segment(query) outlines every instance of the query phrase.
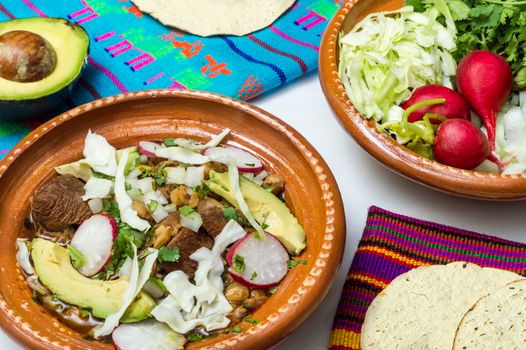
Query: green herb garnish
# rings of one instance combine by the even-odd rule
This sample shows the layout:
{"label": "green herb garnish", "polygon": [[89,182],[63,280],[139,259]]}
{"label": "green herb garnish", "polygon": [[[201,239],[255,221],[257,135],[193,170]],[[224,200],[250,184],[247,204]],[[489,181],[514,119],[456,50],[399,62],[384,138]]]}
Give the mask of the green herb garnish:
{"label": "green herb garnish", "polygon": [[114,180],[114,177],[106,175],[102,173],[92,170],[92,176],[96,178],[111,180]]}
{"label": "green herb garnish", "polygon": [[287,262],[287,264],[289,269],[296,267],[296,266],[301,264],[302,265],[306,265],[307,263],[307,261],[305,260],[292,260],[292,259]]}
{"label": "green herb garnish", "polygon": [[163,186],[166,182],[167,181],[163,178],[155,178],[155,183],[159,186]]}
{"label": "green herb garnish", "polygon": [[242,329],[242,328],[238,326],[234,328],[233,328],[231,332],[234,334],[238,334],[241,333]]}
{"label": "green herb garnish", "polygon": [[242,272],[245,270],[244,257],[239,255],[235,255],[233,261],[233,269],[241,273]]}
{"label": "green herb garnish", "polygon": [[125,183],[125,190],[128,191],[132,190],[132,186],[128,183]]}
{"label": "green herb garnish", "polygon": [[186,340],[187,338],[188,342],[197,342],[203,339],[203,335],[198,333],[191,333],[187,335],[186,336]]}
{"label": "green herb garnish", "polygon": [[86,261],[86,257],[75,247],[68,243],[67,248],[68,252],[73,264],[76,268],[81,268],[85,265]]}
{"label": "green herb garnish", "polygon": [[174,262],[179,260],[180,256],[180,252],[179,248],[175,247],[170,247],[164,246],[159,249],[158,258],[159,263],[168,262]]}
{"label": "green herb garnish", "polygon": [[224,218],[228,220],[235,220],[237,221],[239,219],[236,211],[233,207],[228,207],[224,209],[223,209],[222,213]]}
{"label": "green herb garnish", "polygon": [[210,191],[210,190],[207,185],[203,184],[197,186],[192,190],[197,193],[200,198],[204,198],[208,196]]}
{"label": "green herb garnish", "polygon": [[187,205],[180,207],[179,210],[180,214],[184,216],[188,216],[189,215],[193,212],[194,212],[194,209]]}
{"label": "green herb garnish", "polygon": [[253,319],[253,316],[250,314],[248,315],[244,318],[244,322],[245,321],[253,325],[256,325],[260,323],[260,321],[258,320]]}
{"label": "green herb garnish", "polygon": [[170,147],[177,146],[177,145],[174,138],[169,138],[164,141],[163,140],[163,145],[168,146],[166,147]]}
{"label": "green herb garnish", "polygon": [[273,295],[273,294],[277,293],[278,289],[279,291],[279,286],[275,286],[268,289],[268,291],[269,293]]}
{"label": "green herb garnish", "polygon": [[154,210],[156,210],[158,206],[158,202],[154,200],[151,200],[148,205],[149,206],[147,206],[149,210],[152,213],[156,211]]}
{"label": "green herb garnish", "polygon": [[250,279],[250,280],[254,280],[257,276],[257,275],[256,271],[254,271],[251,276]]}

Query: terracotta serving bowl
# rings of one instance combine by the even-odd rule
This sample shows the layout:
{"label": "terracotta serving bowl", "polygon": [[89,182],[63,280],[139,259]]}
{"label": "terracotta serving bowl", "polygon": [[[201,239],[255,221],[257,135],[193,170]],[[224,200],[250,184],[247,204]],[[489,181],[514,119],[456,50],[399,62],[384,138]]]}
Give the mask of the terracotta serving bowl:
{"label": "terracotta serving bowl", "polygon": [[53,167],[82,158],[84,136],[89,129],[104,136],[116,147],[130,146],[144,139],[158,140],[170,137],[187,136],[205,141],[225,128],[233,130],[227,142],[248,148],[262,158],[267,169],[284,177],[286,182],[286,201],[307,232],[307,247],[300,257],[307,260],[307,265],[299,265],[291,270],[276,293],[252,316],[261,321],[258,325],[242,324],[243,331],[239,334],[222,334],[204,341],[190,344],[188,349],[268,349],[283,339],[309,317],[325,296],[340,265],[345,243],[345,218],[339,190],[329,169],[319,154],[297,131],[267,112],[243,102],[210,93],[166,90],[157,90],[125,94],[94,101],[65,113],[46,123],[23,139],[0,163],[0,312],[0,324],[8,334],[21,344],[32,349],[50,350],[79,349],[113,349],[113,345],[84,340],[79,334],[63,325],[31,299],[31,293],[16,263],[15,240],[19,235],[30,205],[29,198],[38,186],[56,175]]}
{"label": "terracotta serving bowl", "polygon": [[453,168],[425,158],[397,144],[393,138],[376,130],[374,121],[368,121],[362,117],[352,104],[346,94],[338,74],[339,56],[339,47],[338,40],[340,33],[348,33],[357,22],[371,12],[386,11],[398,9],[404,4],[402,0],[352,0],[346,2],[335,15],[326,29],[321,45],[319,61],[319,69],[321,84],[326,97],[334,112],[342,124],[363,149],[387,167],[404,176],[427,186],[452,194],[479,199],[500,200],[517,200],[526,198],[526,174],[503,175],[489,174]]}

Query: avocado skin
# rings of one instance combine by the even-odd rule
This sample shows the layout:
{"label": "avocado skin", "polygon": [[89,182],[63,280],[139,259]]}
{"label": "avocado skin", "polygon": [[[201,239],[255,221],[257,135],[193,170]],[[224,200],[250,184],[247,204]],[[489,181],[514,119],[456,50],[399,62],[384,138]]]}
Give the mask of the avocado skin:
{"label": "avocado skin", "polygon": [[[299,255],[306,246],[306,235],[304,230],[285,203],[264,188],[243,176],[240,176],[240,189],[252,215],[261,224],[264,222],[269,226],[264,230],[270,233],[279,240],[287,249],[291,255]],[[236,200],[231,187],[229,173],[219,173],[211,171],[208,180],[203,181],[211,191],[223,198],[239,209],[239,206]]]}
{"label": "avocado skin", "polygon": [[66,98],[70,96],[76,84],[80,78],[88,62],[88,58],[90,51],[90,46],[89,35],[83,27],[77,24],[70,22],[63,18],[49,17],[50,20],[58,20],[63,22],[68,26],[75,27],[75,29],[82,31],[88,40],[86,50],[81,69],[71,82],[63,87],[59,90],[47,95],[32,99],[0,99],[0,120],[15,120],[33,118],[37,117],[41,119],[54,116],[53,109],[63,103]]}

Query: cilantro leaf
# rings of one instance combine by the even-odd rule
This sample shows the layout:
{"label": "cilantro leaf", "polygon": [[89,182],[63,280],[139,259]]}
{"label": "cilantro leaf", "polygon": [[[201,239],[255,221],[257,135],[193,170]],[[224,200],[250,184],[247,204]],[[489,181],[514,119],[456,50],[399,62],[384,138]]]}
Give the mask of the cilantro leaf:
{"label": "cilantro leaf", "polygon": [[228,220],[238,220],[238,216],[236,210],[232,207],[228,207],[224,209],[223,209],[222,213],[224,218]]}
{"label": "cilantro leaf", "polygon": [[203,339],[203,335],[198,333],[191,333],[187,335],[186,336],[186,340],[187,338],[188,342],[197,342]]}
{"label": "cilantro leaf", "polygon": [[175,142],[175,139],[173,138],[169,138],[164,141],[163,140],[163,145],[164,145],[168,147],[177,146]]}
{"label": "cilantro leaf", "polygon": [[72,261],[74,266],[77,268],[81,268],[84,266],[86,262],[86,258],[77,248],[70,244],[67,245],[67,250]]}
{"label": "cilantro leaf", "polygon": [[238,334],[241,333],[242,329],[242,328],[238,326],[234,328],[233,328],[231,332],[234,334]]}
{"label": "cilantro leaf", "polygon": [[194,192],[198,192],[197,193],[200,198],[204,198],[207,197],[210,191],[210,190],[207,185],[203,184],[202,184],[200,185],[199,185],[194,188]]}
{"label": "cilantro leaf", "polygon": [[166,262],[175,262],[179,260],[180,256],[180,252],[179,248],[175,247],[170,247],[164,246],[159,249],[158,258],[159,263]]}
{"label": "cilantro leaf", "polygon": [[233,269],[240,273],[244,271],[245,270],[244,257],[239,255],[235,255],[233,261]]}
{"label": "cilantro leaf", "polygon": [[250,314],[248,315],[244,318],[244,322],[245,321],[253,325],[256,325],[260,323],[260,321],[253,318],[254,317]]}
{"label": "cilantro leaf", "polygon": [[250,279],[251,280],[253,281],[257,276],[257,273],[258,272],[254,271],[251,276]]}
{"label": "cilantro leaf", "polygon": [[179,208],[179,211],[181,215],[186,216],[190,215],[194,210],[194,209],[187,205],[186,205]]}
{"label": "cilantro leaf", "polygon": [[292,259],[287,262],[287,264],[289,269],[292,268],[296,267],[296,266],[301,264],[302,265],[306,265],[307,263],[307,261],[305,260],[294,260]]}

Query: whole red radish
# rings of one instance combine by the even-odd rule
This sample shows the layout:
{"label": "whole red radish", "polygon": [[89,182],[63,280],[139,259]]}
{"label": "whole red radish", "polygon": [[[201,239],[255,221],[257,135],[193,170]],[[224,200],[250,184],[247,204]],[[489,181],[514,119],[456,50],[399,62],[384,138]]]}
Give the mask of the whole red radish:
{"label": "whole red radish", "polygon": [[[422,120],[425,114],[429,113],[443,116],[448,119],[453,118],[458,118],[467,120],[471,120],[469,105],[459,93],[447,87],[440,85],[432,84],[422,86],[415,89],[409,99],[402,103],[401,106],[403,109],[407,109],[411,106],[422,101],[444,98],[446,102],[439,104],[435,104],[422,107],[410,113],[408,117],[408,121],[411,122]],[[439,124],[441,121],[437,119],[431,119],[432,124]]]}
{"label": "whole red radish", "polygon": [[468,121],[461,119],[449,119],[440,124],[437,131],[434,147],[434,153],[435,159],[441,163],[451,166],[463,169],[473,169],[490,157],[491,153],[488,140],[482,131]]}
{"label": "whole red radish", "polygon": [[495,140],[496,114],[502,107],[508,98],[512,89],[513,79],[512,71],[507,61],[501,56],[492,52],[483,50],[477,50],[466,55],[460,62],[457,69],[456,83],[460,92],[468,102],[472,109],[480,116],[487,131],[491,151],[495,151]]}

